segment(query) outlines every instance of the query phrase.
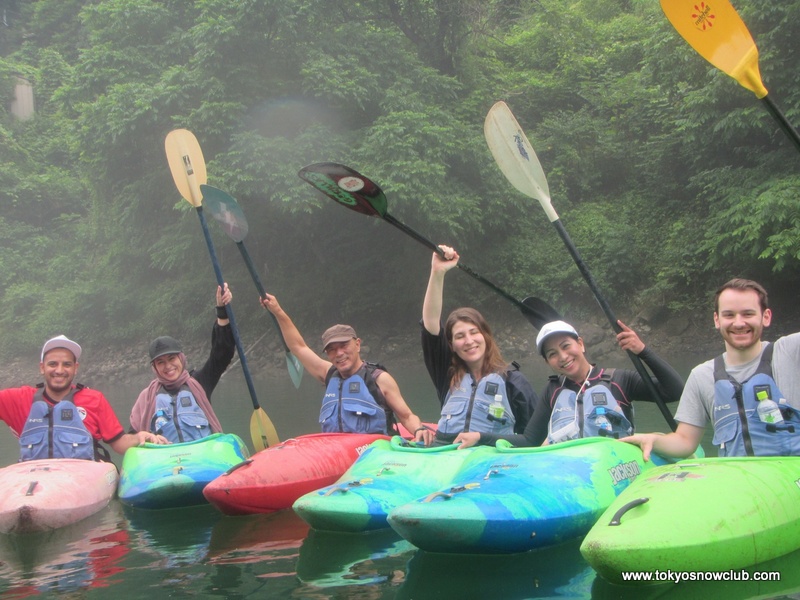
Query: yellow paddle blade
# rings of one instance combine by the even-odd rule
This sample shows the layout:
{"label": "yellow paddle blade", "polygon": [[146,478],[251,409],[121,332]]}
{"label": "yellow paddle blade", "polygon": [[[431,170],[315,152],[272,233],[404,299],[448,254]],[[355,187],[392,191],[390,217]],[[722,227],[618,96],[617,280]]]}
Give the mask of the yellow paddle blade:
{"label": "yellow paddle blade", "polygon": [[708,2],[693,0],[660,0],[661,7],[668,19],[681,36],[704,58],[717,68],[733,78],[744,87],[754,92],[759,99],[764,98],[768,93],[761,79],[758,63],[758,50],[748,29],[732,5],[726,0],[712,0]]}
{"label": "yellow paddle blade", "polygon": [[254,411],[251,417],[250,424],[250,431],[255,451],[257,452],[271,446],[279,444],[280,442],[277,432],[272,422],[263,409],[259,408]]}
{"label": "yellow paddle blade", "polygon": [[505,102],[499,101],[493,105],[487,114],[484,125],[484,132],[487,144],[500,169],[508,180],[517,190],[530,197],[538,200],[551,222],[556,221],[559,217],[552,206],[548,184],[542,168],[537,156],[520,125]]}
{"label": "yellow paddle blade", "polygon": [[201,206],[202,196],[199,185],[206,183],[207,179],[205,161],[199,144],[193,133],[185,129],[178,129],[170,132],[167,136],[165,142],[165,149],[171,173],[176,186],[184,199],[197,208]]}

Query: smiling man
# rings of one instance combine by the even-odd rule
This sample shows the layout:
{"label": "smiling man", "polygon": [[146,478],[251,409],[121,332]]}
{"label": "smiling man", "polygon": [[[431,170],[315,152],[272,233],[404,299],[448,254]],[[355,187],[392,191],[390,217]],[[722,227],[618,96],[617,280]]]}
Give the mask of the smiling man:
{"label": "smiling man", "polygon": [[102,393],[73,382],[77,374],[82,350],[80,345],[61,334],[47,341],[41,351],[40,372],[44,380],[42,384],[0,390],[0,417],[20,440],[20,461],[47,458],[74,458],[90,460],[106,459],[107,452],[98,443],[104,442],[121,455],[129,448],[146,442],[159,443],[165,441],[149,433],[126,434],[112,408]]}
{"label": "smiling man", "polygon": [[694,368],[689,376],[675,416],[679,424],[676,431],[667,435],[651,434],[638,434],[622,440],[641,446],[647,459],[652,449],[669,456],[684,457],[694,453],[709,422],[714,426],[714,443],[719,449],[719,456],[749,456],[800,455],[800,332],[779,338],[774,344],[761,340],[763,332],[771,323],[772,313],[768,306],[767,292],[759,283],[744,279],[733,279],[718,289],[715,296],[714,322],[725,343],[725,353]]}
{"label": "smiling man", "polygon": [[398,385],[394,378],[379,365],[364,361],[361,357],[361,342],[352,326],[337,324],[327,329],[322,335],[322,347],[328,361],[319,356],[308,346],[297,328],[274,296],[267,294],[261,300],[262,305],[275,315],[289,349],[303,365],[308,373],[326,386],[320,413],[320,424],[323,432],[378,433],[393,435],[395,417],[416,439],[430,445],[434,435],[410,409],[402,396]]}

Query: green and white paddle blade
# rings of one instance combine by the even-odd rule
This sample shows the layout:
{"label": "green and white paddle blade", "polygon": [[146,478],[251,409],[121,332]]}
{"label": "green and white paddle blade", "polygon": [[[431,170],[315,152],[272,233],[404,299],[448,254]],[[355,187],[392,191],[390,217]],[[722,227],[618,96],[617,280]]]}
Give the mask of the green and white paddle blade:
{"label": "green and white paddle blade", "polygon": [[539,160],[524,132],[505,102],[499,101],[488,112],[484,125],[484,132],[487,143],[500,169],[511,184],[522,193],[539,201],[551,222],[556,221],[558,216],[552,206],[548,184]]}
{"label": "green and white paddle blade", "polygon": [[301,169],[298,173],[299,177],[335,201],[347,208],[366,215],[384,218],[387,216],[387,200],[380,186],[371,180],[353,169],[341,164],[328,162],[309,165]]}
{"label": "green and white paddle blade", "polygon": [[200,188],[205,208],[222,226],[226,233],[237,243],[243,241],[248,232],[248,224],[244,213],[236,200],[224,191],[210,185],[202,184]]}

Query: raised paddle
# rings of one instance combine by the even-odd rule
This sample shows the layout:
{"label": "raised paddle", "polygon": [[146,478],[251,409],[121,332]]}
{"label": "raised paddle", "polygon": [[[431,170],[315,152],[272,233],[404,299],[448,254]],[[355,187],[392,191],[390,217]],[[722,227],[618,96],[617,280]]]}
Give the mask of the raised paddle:
{"label": "raised paddle", "polygon": [[[352,169],[337,163],[326,162],[309,165],[300,170],[298,174],[302,179],[341,205],[347,208],[368,216],[379,217],[396,227],[424,246],[444,257],[442,250],[430,240],[393,217],[387,210],[387,200],[383,191],[376,183]],[[459,261],[457,267],[519,308],[528,321],[538,330],[546,323],[560,318],[555,310],[542,300],[530,297],[520,301]]]}
{"label": "raised paddle", "polygon": [[[206,180],[206,170],[204,158],[197,139],[190,131],[183,129],[170,131],[165,140],[165,150],[173,179],[181,195],[196,209],[201,225],[218,284],[224,287],[224,279],[216,255],[212,240],[203,211],[200,187]],[[255,452],[280,442],[274,426],[267,414],[259,405],[234,317],[232,306],[228,304],[226,308],[235,342],[254,409],[250,424],[250,430]]]}
{"label": "raised paddle", "polygon": [[[619,333],[621,329],[617,319],[575,246],[552,205],[547,182],[538,158],[525,135],[508,106],[502,101],[496,103],[488,112],[484,125],[484,131],[487,143],[500,169],[512,185],[522,193],[537,200],[562,239],[569,252],[615,332]],[[677,426],[660,392],[653,382],[650,375],[638,356],[627,350],[628,356],[642,379],[655,399],[665,419],[674,432]]]}
{"label": "raised paddle", "polygon": [[[254,264],[244,243],[244,239],[249,231],[247,220],[240,206],[234,198],[222,190],[202,183],[200,187],[205,207],[216,220],[221,223],[223,229],[235,242],[246,265],[261,298],[265,296],[266,292]],[[270,312],[269,314],[277,330],[284,349],[288,372],[295,387],[299,388],[303,373],[303,366],[291,352],[283,336],[276,317]]]}
{"label": "raised paddle", "polygon": [[680,35],[704,58],[717,68],[733,78],[744,87],[752,91],[759,98],[798,151],[800,151],[800,135],[771,99],[761,79],[758,61],[758,50],[748,29],[732,5],[726,0],[712,0],[710,4],[693,0],[660,0],[661,7],[668,19]]}

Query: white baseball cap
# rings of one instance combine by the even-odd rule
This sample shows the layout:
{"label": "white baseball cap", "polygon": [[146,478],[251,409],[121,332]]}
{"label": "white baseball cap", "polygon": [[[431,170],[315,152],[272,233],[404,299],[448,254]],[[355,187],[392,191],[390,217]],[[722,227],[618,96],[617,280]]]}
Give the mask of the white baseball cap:
{"label": "white baseball cap", "polygon": [[76,363],[79,361],[81,354],[81,346],[63,335],[60,335],[48,340],[43,346],[41,354],[41,360],[43,363],[45,354],[49,351],[56,348],[63,348],[68,350],[74,354]]}
{"label": "white baseball cap", "polygon": [[540,330],[536,340],[537,351],[543,355],[543,346],[546,339],[555,334],[566,334],[578,339],[579,335],[574,327],[562,320],[557,320],[545,324]]}

